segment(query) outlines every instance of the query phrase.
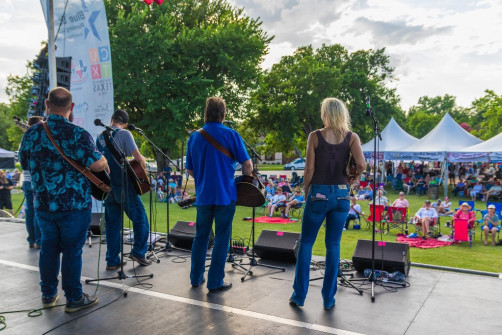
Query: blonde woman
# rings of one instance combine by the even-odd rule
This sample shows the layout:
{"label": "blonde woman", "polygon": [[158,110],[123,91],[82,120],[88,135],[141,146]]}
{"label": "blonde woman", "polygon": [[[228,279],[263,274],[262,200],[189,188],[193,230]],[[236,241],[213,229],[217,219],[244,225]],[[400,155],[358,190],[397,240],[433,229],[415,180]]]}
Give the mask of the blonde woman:
{"label": "blonde woman", "polygon": [[328,310],[334,306],[337,287],[337,276],[338,272],[341,234],[350,208],[349,186],[346,174],[346,166],[351,152],[357,165],[357,178],[365,169],[366,165],[358,135],[350,131],[350,115],[344,103],[337,98],[326,98],[323,102],[321,108],[321,118],[325,127],[309,134],[307,146],[305,171],[304,176],[304,190],[307,197],[305,209],[303,214],[302,231],[296,267],[295,281],[293,287],[294,291],[290,299],[290,303],[299,306],[303,306],[308,290],[310,265],[312,253],[312,248],[322,223],[326,219],[326,232],[325,236],[326,252],[326,265],[322,293],[324,308]]}

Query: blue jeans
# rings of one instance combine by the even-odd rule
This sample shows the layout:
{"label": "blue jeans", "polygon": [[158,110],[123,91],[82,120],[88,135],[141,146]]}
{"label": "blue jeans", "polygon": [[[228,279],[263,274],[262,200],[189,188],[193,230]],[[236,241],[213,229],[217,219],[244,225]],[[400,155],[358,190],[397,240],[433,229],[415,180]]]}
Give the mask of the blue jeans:
{"label": "blue jeans", "polygon": [[216,289],[223,286],[224,272],[231,235],[231,228],[235,211],[235,200],[229,206],[217,205],[197,206],[196,232],[192,246],[190,279],[192,285],[199,285],[204,277],[206,256],[210,234],[214,219],[215,225],[215,237],[211,260],[211,264],[208,272],[207,289]]}
{"label": "blue jeans", "polygon": [[26,227],[28,234],[27,240],[30,244],[34,244],[41,245],[41,233],[39,225],[35,215],[34,204],[33,199],[34,201],[34,195],[32,187],[31,182],[23,182],[22,188],[23,190],[26,202],[25,215],[25,219]]}
{"label": "blue jeans", "polygon": [[295,278],[293,287],[294,291],[291,298],[296,303],[301,306],[303,305],[308,291],[309,281],[310,267],[312,255],[312,249],[319,230],[324,220],[326,220],[325,242],[326,246],[326,260],[325,273],[322,290],[322,294],[324,306],[330,308],[335,302],[335,296],[337,289],[337,281],[340,253],[340,242],[343,228],[350,208],[349,187],[346,185],[311,185],[307,199],[303,215],[302,230],[296,266]]}
{"label": "blue jeans", "polygon": [[[83,210],[81,211],[59,212],[51,212],[37,211],[36,214],[42,233],[42,248],[40,254],[39,264],[41,281],[41,289],[43,297],[52,297],[57,294],[58,280],[58,276],[61,263],[62,285],[67,301],[76,301],[80,299],[82,295],[82,286],[80,281],[82,265],[82,249],[84,245],[91,220],[91,210]],[[60,264],[60,255],[62,252],[62,260]]]}
{"label": "blue jeans", "polygon": [[[114,188],[104,203],[105,209],[105,231],[107,246],[106,260],[108,265],[112,266],[120,264],[120,254],[122,245],[121,240],[121,231],[122,227],[121,214],[121,194],[120,189]],[[132,222],[134,233],[134,242],[131,254],[140,258],[144,258],[147,251],[148,245],[149,225],[148,220],[144,206],[140,197],[130,186],[125,196],[124,211]]]}

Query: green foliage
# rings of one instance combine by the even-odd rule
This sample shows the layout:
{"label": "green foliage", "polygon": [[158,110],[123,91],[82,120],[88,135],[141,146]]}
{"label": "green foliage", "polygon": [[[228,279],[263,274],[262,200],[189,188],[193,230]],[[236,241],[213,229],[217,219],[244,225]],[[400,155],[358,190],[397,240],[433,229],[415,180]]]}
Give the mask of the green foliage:
{"label": "green foliage", "polygon": [[180,153],[181,143],[186,141],[188,132],[203,125],[203,112],[206,98],[212,95],[219,95],[226,100],[229,116],[240,117],[245,114],[244,104],[249,94],[249,90],[255,87],[260,71],[259,65],[271,39],[261,30],[261,21],[244,16],[242,9],[236,9],[225,0],[210,1],[194,0],[178,0],[166,2],[161,6],[147,6],[135,0],[110,0],[105,2],[108,20],[112,54],[114,89],[116,105],[130,112],[132,122],[143,128],[145,132],[160,148],[177,157]]}
{"label": "green foliage", "polygon": [[292,152],[296,143],[304,152],[307,134],[323,125],[320,116],[320,104],[325,97],[337,97],[345,101],[351,114],[353,128],[361,137],[363,142],[370,139],[372,126],[369,119],[365,117],[365,98],[368,94],[372,99],[372,105],[380,122],[385,125],[393,115],[400,120],[405,116],[398,106],[399,100],[394,90],[386,87],[385,82],[392,79],[393,68],[389,66],[389,59],[384,49],[374,50],[360,50],[350,54],[342,45],[324,45],[315,51],[311,46],[299,47],[292,56],[285,56],[262,77],[258,91],[252,96],[253,108],[257,111],[252,117],[252,126],[265,136],[265,151],[270,152],[281,151],[285,153]]}
{"label": "green foliage", "polygon": [[479,123],[476,125],[471,125],[474,129],[473,134],[484,140],[486,140],[500,133],[502,126],[502,95],[497,95],[494,91],[486,90],[484,96],[474,101],[472,104],[475,114],[474,118],[478,119]]}
{"label": "green foliage", "polygon": [[446,94],[447,95],[433,97],[423,96],[419,98],[417,105],[410,107],[404,128],[412,135],[418,138],[421,138],[431,131],[441,120],[447,112],[448,112],[457,123],[467,122],[471,125],[470,121],[472,113],[467,109],[456,105],[456,97]]}

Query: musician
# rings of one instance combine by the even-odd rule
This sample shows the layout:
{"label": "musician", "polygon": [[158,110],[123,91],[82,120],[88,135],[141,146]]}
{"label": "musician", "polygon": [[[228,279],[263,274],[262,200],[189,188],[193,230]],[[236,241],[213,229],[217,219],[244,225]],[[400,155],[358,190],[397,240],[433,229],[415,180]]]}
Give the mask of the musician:
{"label": "musician", "polygon": [[[198,132],[194,132],[190,137],[187,144],[186,159],[186,167],[188,174],[194,178],[197,197],[196,205],[197,209],[196,232],[192,247],[190,280],[193,287],[197,287],[206,282],[204,278],[206,255],[209,238],[213,223],[215,220],[215,237],[210,266],[208,273],[207,288],[212,292],[228,289],[232,287],[231,283],[224,282],[224,269],[229,246],[231,227],[235,211],[237,197],[234,180],[235,162],[212,145]],[[206,102],[204,117],[205,124],[203,129],[221,145],[231,152],[236,161],[242,164],[242,173],[249,176],[252,172],[253,166],[240,135],[235,131],[223,125],[226,112],[226,106],[223,99],[216,97],[209,97]]]}
{"label": "musician", "polygon": [[322,223],[326,220],[325,242],[326,246],[326,265],[322,293],[324,309],[329,310],[334,306],[340,253],[340,239],[350,207],[349,187],[346,172],[346,166],[351,152],[356,164],[356,180],[364,170],[366,166],[360,142],[358,135],[350,131],[350,115],[344,103],[337,98],[325,98],[321,107],[321,118],[325,127],[309,134],[307,145],[304,179],[304,189],[307,199],[302,222],[302,230],[296,268],[296,273],[293,287],[294,291],[290,299],[290,303],[299,306],[303,306],[308,290],[311,259],[313,246]]}
{"label": "musician", "polygon": [[0,210],[6,209],[11,213],[9,214],[14,215],[11,197],[11,192],[14,187],[14,185],[11,180],[7,178],[6,172],[2,170],[0,170]]}
{"label": "musician", "polygon": [[[61,268],[62,285],[66,298],[65,311],[70,313],[96,304],[98,300],[82,292],[81,278],[82,262],[82,250],[91,220],[91,182],[81,173],[66,161],[48,138],[42,123],[31,126],[24,134],[19,152],[19,159],[23,168],[30,171],[34,193],[34,202],[37,218],[42,234],[42,247],[39,260],[41,282],[42,302],[44,307],[54,307],[58,300],[58,275]],[[70,123],[68,119],[74,106],[71,93],[64,88],[58,87],[51,90],[45,103],[48,116],[47,125],[56,143],[60,147],[64,154],[82,166],[87,167],[92,171],[108,170],[107,160],[97,150],[90,134],[82,128]]]}
{"label": "musician", "polygon": [[[104,202],[105,210],[105,230],[107,245],[106,262],[107,260],[107,270],[113,270],[120,267],[120,255],[122,243],[120,238],[122,226],[121,215],[121,192],[125,192],[124,196],[125,202],[123,207],[125,212],[133,224],[134,234],[134,243],[129,258],[144,266],[149,266],[152,262],[145,257],[148,245],[149,225],[145,209],[140,196],[138,195],[128,177],[125,179],[126,185],[122,184],[122,172],[120,158],[116,158],[107,146],[104,136],[108,136],[106,131],[98,136],[97,143],[98,150],[102,152],[109,162],[112,191]],[[109,144],[113,145],[128,157],[132,156],[137,161],[144,167],[146,166],[146,161],[139,151],[132,135],[126,128],[129,118],[128,113],[122,110],[116,110],[111,118],[110,125],[113,130],[112,139]],[[124,258],[124,266],[126,261]]]}
{"label": "musician", "polygon": [[[34,194],[31,181],[31,176],[29,170],[23,170],[23,182],[22,187],[26,201],[25,218],[25,222],[28,235],[29,248],[34,248],[41,249],[41,233],[40,228],[38,222],[36,218],[34,206]],[[32,126],[43,121],[43,118],[40,116],[31,116],[28,120],[28,127]]]}

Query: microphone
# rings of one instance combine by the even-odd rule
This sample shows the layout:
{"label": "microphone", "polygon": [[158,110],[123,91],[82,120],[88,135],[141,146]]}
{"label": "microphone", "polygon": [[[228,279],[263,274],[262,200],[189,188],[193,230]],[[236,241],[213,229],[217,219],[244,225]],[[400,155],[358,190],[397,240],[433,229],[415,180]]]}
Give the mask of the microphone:
{"label": "microphone", "polygon": [[366,116],[370,116],[371,115],[371,111],[370,96],[367,96],[366,99]]}
{"label": "microphone", "polygon": [[94,122],[95,125],[98,126],[104,127],[106,130],[110,131],[114,131],[114,129],[102,123],[103,122],[99,119],[95,119]]}
{"label": "microphone", "polygon": [[128,130],[133,131],[137,131],[141,133],[142,131],[143,130],[137,127],[133,124],[128,124],[127,127]]}

